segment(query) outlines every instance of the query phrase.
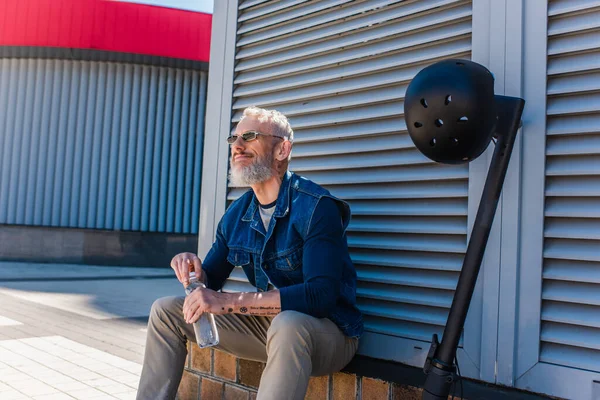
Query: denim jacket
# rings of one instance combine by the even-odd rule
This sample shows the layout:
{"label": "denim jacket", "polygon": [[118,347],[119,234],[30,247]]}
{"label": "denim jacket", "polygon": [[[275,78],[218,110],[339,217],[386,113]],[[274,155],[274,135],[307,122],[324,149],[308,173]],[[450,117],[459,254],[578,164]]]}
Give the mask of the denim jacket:
{"label": "denim jacket", "polygon": [[[250,283],[260,291],[266,291],[270,282],[280,290],[282,310],[295,310],[321,318],[326,317],[333,321],[347,337],[359,337],[363,331],[363,317],[356,305],[356,272],[349,255],[347,246],[346,229],[350,220],[350,209],[347,203],[333,196],[325,189],[311,181],[288,171],[283,179],[270,224],[266,230],[260,215],[258,202],[251,189],[230,205],[218,226],[215,241],[203,263],[203,269],[207,278],[207,287],[219,291],[235,265],[242,267]],[[330,226],[323,226],[328,219],[333,228],[333,235],[320,237],[313,232],[330,231]],[[319,209],[323,215],[320,219],[315,216],[318,204],[323,198],[331,199],[322,202]]]}

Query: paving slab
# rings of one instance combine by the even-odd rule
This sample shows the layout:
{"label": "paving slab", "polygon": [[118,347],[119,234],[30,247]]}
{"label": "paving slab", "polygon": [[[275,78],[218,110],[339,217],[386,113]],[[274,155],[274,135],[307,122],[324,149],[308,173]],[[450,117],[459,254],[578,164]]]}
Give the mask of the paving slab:
{"label": "paving slab", "polygon": [[51,264],[0,262],[0,399],[33,399],[37,400],[86,399],[135,399],[145,344],[147,318],[153,301],[162,296],[183,295],[183,289],[170,268],[109,267],[62,264]]}

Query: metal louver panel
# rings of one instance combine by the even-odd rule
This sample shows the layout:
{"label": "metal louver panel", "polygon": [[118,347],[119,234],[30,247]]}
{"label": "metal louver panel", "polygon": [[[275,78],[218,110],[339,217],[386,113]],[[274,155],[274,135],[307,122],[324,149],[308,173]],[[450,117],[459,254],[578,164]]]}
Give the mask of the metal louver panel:
{"label": "metal louver panel", "polygon": [[[446,166],[433,163],[416,150],[408,135],[403,117],[403,98],[410,79],[425,66],[444,58],[471,58],[471,2],[444,0],[394,1],[329,1],[313,2],[245,1],[240,4],[234,87],[232,122],[238,121],[245,107],[252,105],[280,110],[288,116],[296,134],[290,169],[315,181],[350,203],[354,215],[348,230],[350,252],[358,274],[358,302],[365,315],[367,331],[430,342],[433,333],[442,334],[466,247],[467,225],[468,165]],[[227,287],[234,290],[248,289],[242,270],[236,269]],[[230,186],[228,201],[237,199],[247,189]]]}
{"label": "metal louver panel", "polygon": [[540,361],[600,372],[600,135],[600,6],[586,1],[554,1],[549,3],[548,40],[548,70],[545,227]]}
{"label": "metal louver panel", "polygon": [[196,234],[200,195],[203,132],[207,73],[196,71],[118,63],[36,59],[0,59],[0,195],[0,224],[14,224],[42,226],[183,233]]}

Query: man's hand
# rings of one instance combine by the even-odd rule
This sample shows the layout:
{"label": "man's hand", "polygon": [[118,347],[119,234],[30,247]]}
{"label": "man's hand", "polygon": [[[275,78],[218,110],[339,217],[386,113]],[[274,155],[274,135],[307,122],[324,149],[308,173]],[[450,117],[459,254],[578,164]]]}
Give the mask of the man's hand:
{"label": "man's hand", "polygon": [[185,286],[189,286],[189,275],[190,271],[195,271],[196,277],[200,282],[206,283],[203,276],[202,271],[202,263],[198,256],[192,253],[185,252],[175,255],[171,261],[170,265],[173,269],[179,281]]}
{"label": "man's hand", "polygon": [[233,312],[233,308],[229,304],[231,296],[229,294],[217,292],[210,289],[198,288],[188,295],[185,299],[183,307],[183,313],[186,323],[193,323],[198,320],[202,313],[207,312],[214,314],[224,314]]}

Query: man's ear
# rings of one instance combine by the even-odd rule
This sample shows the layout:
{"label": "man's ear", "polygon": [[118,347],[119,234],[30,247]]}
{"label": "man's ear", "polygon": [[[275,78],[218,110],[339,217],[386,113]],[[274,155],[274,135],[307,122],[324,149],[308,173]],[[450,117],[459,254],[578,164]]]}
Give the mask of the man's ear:
{"label": "man's ear", "polygon": [[279,147],[276,154],[276,159],[279,161],[283,161],[287,160],[291,152],[292,148],[292,144],[289,140],[284,140]]}

